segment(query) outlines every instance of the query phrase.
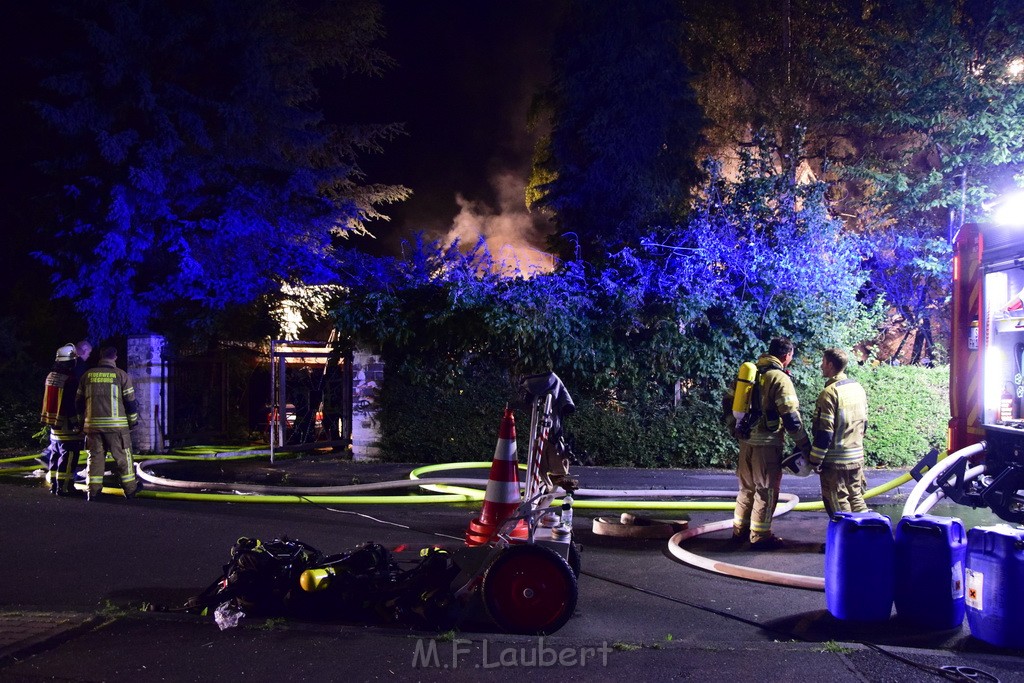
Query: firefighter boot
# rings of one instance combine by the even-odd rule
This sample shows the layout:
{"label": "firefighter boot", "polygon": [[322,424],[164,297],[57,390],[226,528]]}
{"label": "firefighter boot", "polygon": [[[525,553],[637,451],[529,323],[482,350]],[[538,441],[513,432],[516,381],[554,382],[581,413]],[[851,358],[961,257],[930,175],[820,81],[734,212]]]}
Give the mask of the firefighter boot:
{"label": "firefighter boot", "polygon": [[142,481],[137,479],[135,488],[130,492],[125,492],[125,498],[129,500],[135,499],[138,493],[144,489]]}

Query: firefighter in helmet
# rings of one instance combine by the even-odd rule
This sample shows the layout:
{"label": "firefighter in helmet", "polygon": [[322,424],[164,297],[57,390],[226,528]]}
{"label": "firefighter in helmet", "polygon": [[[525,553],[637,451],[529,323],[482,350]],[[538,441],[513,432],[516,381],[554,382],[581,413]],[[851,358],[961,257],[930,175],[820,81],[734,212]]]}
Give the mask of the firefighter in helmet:
{"label": "firefighter in helmet", "polygon": [[48,474],[50,490],[54,495],[67,496],[73,491],[73,479],[77,470],[83,438],[78,417],[75,408],[75,400],[77,389],[77,379],[74,374],[76,356],[74,344],[65,344],[58,349],[52,369],[45,379],[43,403],[40,418],[41,424],[50,426],[50,439],[48,465]]}

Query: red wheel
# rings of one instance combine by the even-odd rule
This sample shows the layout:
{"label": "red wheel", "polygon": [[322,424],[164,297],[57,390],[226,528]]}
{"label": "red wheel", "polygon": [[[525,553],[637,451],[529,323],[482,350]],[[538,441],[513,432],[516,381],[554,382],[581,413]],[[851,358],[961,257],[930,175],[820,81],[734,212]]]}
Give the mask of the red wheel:
{"label": "red wheel", "polygon": [[563,626],[574,613],[578,595],[577,579],[564,559],[549,549],[535,545],[510,546],[498,556],[487,570],[483,578],[482,595],[487,613],[500,628],[512,633],[540,635],[553,633]]}

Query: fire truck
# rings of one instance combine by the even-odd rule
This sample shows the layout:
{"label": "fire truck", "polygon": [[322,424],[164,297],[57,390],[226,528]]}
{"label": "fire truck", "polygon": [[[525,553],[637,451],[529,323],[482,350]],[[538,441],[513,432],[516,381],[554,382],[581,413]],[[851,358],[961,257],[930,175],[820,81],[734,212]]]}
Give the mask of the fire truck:
{"label": "fire truck", "polygon": [[1024,227],[1017,224],[965,224],[954,239],[950,381],[949,456],[936,467],[935,485],[956,502],[974,507],[988,507],[1002,519],[1016,524],[1024,521],[1024,346]]}

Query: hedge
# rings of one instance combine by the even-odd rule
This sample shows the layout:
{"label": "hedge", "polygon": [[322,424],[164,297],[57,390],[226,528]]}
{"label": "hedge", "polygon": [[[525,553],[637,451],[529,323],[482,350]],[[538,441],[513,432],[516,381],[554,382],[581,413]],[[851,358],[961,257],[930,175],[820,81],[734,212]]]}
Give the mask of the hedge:
{"label": "hedge", "polygon": [[[392,461],[419,462],[486,461],[492,459],[502,412],[507,402],[514,408],[520,460],[525,461],[530,417],[529,406],[521,399],[509,374],[480,360],[468,367],[461,380],[449,386],[423,386],[394,375],[387,376],[381,391],[381,458]],[[578,409],[565,422],[565,428],[579,464],[625,467],[734,468],[738,449],[721,424],[718,391],[690,392],[676,407],[668,401],[627,404],[576,392],[568,386]],[[869,400],[869,428],[865,442],[868,466],[901,468],[911,466],[932,447],[944,448],[948,418],[948,367],[897,367],[883,365],[851,367],[850,374],[863,384]],[[819,378],[798,388],[805,421],[809,426],[815,398],[823,380]]]}

